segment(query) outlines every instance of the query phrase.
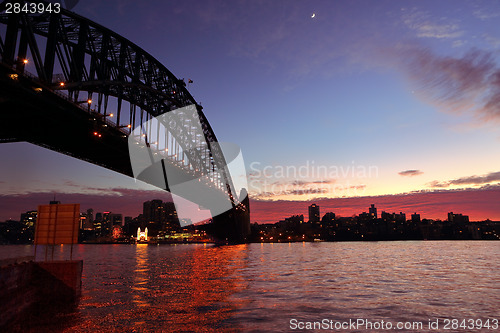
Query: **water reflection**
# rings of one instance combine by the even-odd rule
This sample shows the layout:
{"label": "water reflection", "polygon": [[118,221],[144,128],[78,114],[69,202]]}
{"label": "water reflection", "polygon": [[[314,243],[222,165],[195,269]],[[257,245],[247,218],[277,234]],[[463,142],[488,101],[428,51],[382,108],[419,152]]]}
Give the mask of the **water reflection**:
{"label": "water reflection", "polygon": [[[101,270],[95,270],[95,265],[86,264],[84,287],[88,291],[88,295],[82,302],[81,309],[87,316],[75,327],[75,331],[113,330],[118,331],[138,331],[143,332],[164,331],[173,332],[178,331],[231,332],[236,330],[238,326],[226,322],[241,303],[230,300],[231,295],[245,288],[246,284],[240,273],[245,268],[248,254],[247,245],[220,247],[191,245],[153,246],[140,244],[136,246],[124,247],[118,250],[124,254],[110,269],[107,277],[108,287],[98,283],[106,273]],[[114,272],[121,268],[121,273],[118,277]],[[91,278],[97,274],[102,276],[95,280]],[[133,265],[130,270],[126,268],[133,260]],[[127,255],[122,252],[128,248]],[[111,282],[114,288],[108,288]],[[130,302],[124,302],[128,298]]]}
{"label": "water reflection", "polygon": [[136,306],[143,307],[150,305],[145,296],[150,291],[147,285],[149,278],[148,248],[148,244],[137,244],[135,257],[136,259],[136,267],[134,271],[134,280],[133,284],[131,288],[133,292],[133,302]]}
{"label": "water reflection", "polygon": [[[500,287],[500,248],[497,242],[439,242],[324,243],[260,244],[221,247],[198,245],[81,245],[76,248],[76,256],[84,259],[83,296],[77,311],[51,318],[52,322],[31,331],[91,332],[102,331],[127,332],[233,332],[237,331],[274,332],[288,332],[290,318],[315,321],[326,318],[338,321],[360,318],[390,321],[426,321],[433,318],[498,318]],[[30,248],[16,247],[22,252]]]}

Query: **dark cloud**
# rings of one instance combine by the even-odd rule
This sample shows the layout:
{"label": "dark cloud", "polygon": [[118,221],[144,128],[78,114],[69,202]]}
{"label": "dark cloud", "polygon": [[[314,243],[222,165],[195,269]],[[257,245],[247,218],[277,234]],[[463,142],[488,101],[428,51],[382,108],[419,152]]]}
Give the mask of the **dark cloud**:
{"label": "dark cloud", "polygon": [[490,52],[475,50],[471,50],[460,58],[445,56],[439,56],[426,49],[412,46],[408,47],[401,47],[400,57],[411,77],[418,85],[417,92],[427,99],[441,107],[454,112],[468,112],[482,120],[500,120],[500,69],[495,61],[494,55]]}
{"label": "dark cloud", "polygon": [[275,197],[279,195],[294,195],[298,196],[312,194],[316,194],[329,193],[330,189],[326,188],[316,187],[308,187],[304,186],[296,188],[290,189],[283,187],[277,187],[274,191],[270,191],[252,194],[250,196],[257,200],[271,200]]}
{"label": "dark cloud", "polygon": [[289,183],[292,185],[301,186],[302,186],[306,185],[310,183],[309,181],[296,180]]}
{"label": "dark cloud", "polygon": [[327,180],[317,180],[310,183],[312,184],[332,184],[336,182],[336,179],[329,179]]}
{"label": "dark cloud", "polygon": [[[121,213],[125,216],[136,216],[142,212],[142,203],[156,198],[165,201],[172,201],[171,193],[163,191],[139,190],[120,188],[110,188],[101,194],[93,193],[56,193],[56,200],[66,203],[80,203],[81,210],[84,211],[89,208],[93,208],[95,212],[109,211]],[[39,192],[35,193],[27,193],[15,195],[0,195],[0,222],[9,219],[18,220],[21,213],[31,210],[36,210],[39,204],[48,204],[54,197],[54,192]]]}
{"label": "dark cloud", "polygon": [[436,181],[431,182],[429,186],[436,188],[445,188],[454,185],[478,185],[487,184],[500,181],[500,172],[493,172],[486,175],[480,176],[473,175],[475,176],[464,177],[452,180],[442,182]]}
{"label": "dark cloud", "polygon": [[329,190],[324,188],[304,188],[302,189],[296,189],[287,191],[286,195],[301,195],[312,194],[329,193]]}
{"label": "dark cloud", "polygon": [[423,174],[423,172],[419,170],[405,170],[398,173],[398,174],[402,176],[415,176]]}
{"label": "dark cloud", "polygon": [[363,184],[361,185],[357,185],[351,186],[347,189],[362,190],[366,189],[367,186]]}
{"label": "dark cloud", "polygon": [[334,179],[330,179],[326,180],[320,180],[308,181],[296,180],[290,183],[291,185],[304,186],[316,184],[328,184],[335,183],[336,180]]}

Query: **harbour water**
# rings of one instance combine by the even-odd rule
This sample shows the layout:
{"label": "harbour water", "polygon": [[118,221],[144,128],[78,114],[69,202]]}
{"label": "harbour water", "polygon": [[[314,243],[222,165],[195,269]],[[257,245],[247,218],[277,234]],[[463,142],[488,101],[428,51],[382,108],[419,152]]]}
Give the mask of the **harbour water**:
{"label": "harbour water", "polygon": [[[94,332],[98,331],[121,332],[276,332],[307,331],[299,329],[317,321],[332,331],[355,332],[372,332],[395,331],[397,323],[409,324],[422,323],[421,327],[398,330],[402,332],[495,332],[494,323],[500,319],[500,241],[405,241],[401,242],[272,243],[217,247],[209,244],[161,245],[74,245],[73,258],[84,259],[83,295],[76,307],[47,317],[36,316],[22,324],[21,330],[31,332]],[[33,246],[0,246],[0,258],[29,255],[33,253]],[[55,247],[54,259],[68,258],[69,246]],[[360,320],[372,323],[371,329],[365,326],[339,328],[341,324]],[[462,328],[452,325],[452,319],[468,320]],[[439,329],[429,328],[429,322],[439,321]],[[489,320],[489,328],[476,326]],[[394,326],[387,330],[387,323]],[[448,319],[449,329],[444,327]],[[385,327],[379,326],[383,320]]]}

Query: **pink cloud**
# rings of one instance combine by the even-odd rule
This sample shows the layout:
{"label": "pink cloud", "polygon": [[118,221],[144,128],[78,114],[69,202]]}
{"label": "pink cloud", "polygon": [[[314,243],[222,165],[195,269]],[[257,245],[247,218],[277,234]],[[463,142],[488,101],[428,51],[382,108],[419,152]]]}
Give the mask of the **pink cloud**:
{"label": "pink cloud", "polygon": [[417,176],[423,174],[423,172],[419,170],[405,170],[398,173],[398,174],[402,176],[410,176],[408,177]]}
{"label": "pink cloud", "polygon": [[[439,191],[369,197],[321,199],[313,201],[321,207],[321,215],[330,211],[342,216],[351,216],[368,210],[369,204],[375,204],[379,211],[412,213],[416,212],[421,214],[422,218],[445,219],[448,212],[459,212],[470,216],[471,221],[488,219],[500,220],[500,188],[495,187],[491,189],[452,191]],[[273,223],[292,215],[303,214],[307,217],[308,207],[313,202],[295,201],[259,201],[251,200],[251,214],[252,222],[267,223]]]}

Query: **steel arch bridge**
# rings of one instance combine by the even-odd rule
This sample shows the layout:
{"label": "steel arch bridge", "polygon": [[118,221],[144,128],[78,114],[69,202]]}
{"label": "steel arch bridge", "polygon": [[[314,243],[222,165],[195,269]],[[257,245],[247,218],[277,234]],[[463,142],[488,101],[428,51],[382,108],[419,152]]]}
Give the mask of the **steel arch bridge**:
{"label": "steel arch bridge", "polygon": [[[31,6],[48,6],[47,2],[35,0],[31,1],[3,1],[0,6],[0,142],[27,141],[104,167],[134,178],[127,141],[137,127],[144,133],[135,139],[160,156],[163,164],[191,179],[201,178],[208,188],[206,197],[224,195],[231,204],[231,209],[213,217],[212,232],[220,239],[236,242],[244,242],[249,232],[249,205],[247,196],[240,200],[226,167],[226,161],[215,135],[201,108],[188,91],[184,80],[179,80],[163,65],[140,47],[114,32],[88,19],[62,8],[41,14],[28,12]],[[169,121],[164,128],[148,126],[157,117],[190,105],[194,106],[199,129],[195,120],[187,117]],[[6,13],[9,3],[19,2],[21,11]],[[172,185],[165,176],[164,190],[170,190]]]}

